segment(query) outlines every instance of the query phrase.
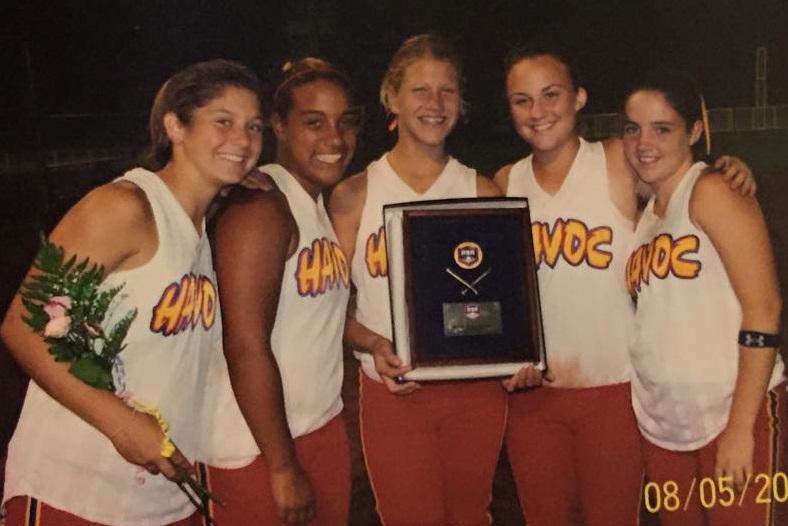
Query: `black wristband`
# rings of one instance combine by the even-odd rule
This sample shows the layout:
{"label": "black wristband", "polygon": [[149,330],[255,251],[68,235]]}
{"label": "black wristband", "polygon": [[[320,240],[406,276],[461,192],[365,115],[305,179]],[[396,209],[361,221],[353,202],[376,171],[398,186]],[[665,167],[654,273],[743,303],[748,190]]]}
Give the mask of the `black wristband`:
{"label": "black wristband", "polygon": [[738,342],[741,346],[753,348],[775,348],[780,346],[780,335],[746,330],[740,330],[738,337]]}

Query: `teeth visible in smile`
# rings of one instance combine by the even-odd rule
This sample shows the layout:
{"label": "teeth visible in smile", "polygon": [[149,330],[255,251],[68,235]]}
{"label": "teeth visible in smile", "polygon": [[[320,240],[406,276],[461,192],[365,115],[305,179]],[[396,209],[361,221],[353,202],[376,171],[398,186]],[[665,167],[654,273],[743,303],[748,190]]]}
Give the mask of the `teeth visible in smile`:
{"label": "teeth visible in smile", "polygon": [[419,119],[429,124],[438,125],[436,124],[441,124],[445,121],[445,117],[422,117]]}
{"label": "teeth visible in smile", "polygon": [[658,157],[654,156],[641,155],[637,157],[638,161],[643,164],[651,164],[656,162]]}
{"label": "teeth visible in smile", "polygon": [[546,124],[533,125],[532,128],[537,132],[546,130],[552,127],[554,123],[544,123]]}
{"label": "teeth visible in smile", "polygon": [[232,162],[240,163],[244,162],[245,158],[244,156],[232,154],[224,153],[220,154],[219,153],[219,157],[225,160]]}
{"label": "teeth visible in smile", "polygon": [[338,154],[318,154],[315,156],[318,161],[325,163],[331,164],[339,162],[342,158],[342,154],[336,153]]}

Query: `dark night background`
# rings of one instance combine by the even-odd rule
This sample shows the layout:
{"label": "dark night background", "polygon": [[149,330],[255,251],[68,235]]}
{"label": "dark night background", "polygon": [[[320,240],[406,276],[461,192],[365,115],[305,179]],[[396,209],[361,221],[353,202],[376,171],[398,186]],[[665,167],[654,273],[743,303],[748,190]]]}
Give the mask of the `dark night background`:
{"label": "dark night background", "polygon": [[[714,153],[735,153],[754,167],[761,201],[768,218],[781,275],[783,297],[788,293],[788,220],[782,206],[788,196],[788,183],[783,176],[788,168],[788,0],[420,0],[5,0],[0,8],[0,315],[4,311],[36,248],[37,232],[48,230],[66,209],[89,189],[120,174],[145,145],[147,111],[160,84],[175,71],[198,60],[221,57],[244,61],[266,80],[288,58],[317,54],[345,67],[355,82],[367,117],[351,171],[357,170],[391,146],[384,115],[377,100],[378,86],[390,56],[405,37],[422,32],[438,32],[452,39],[465,60],[466,94],[472,109],[450,139],[451,153],[490,176],[499,167],[524,155],[528,150],[509,125],[504,96],[502,58],[509,48],[531,37],[544,34],[565,44],[577,59],[590,96],[584,114],[616,113],[626,84],[641,71],[665,66],[690,72],[704,88],[709,108],[743,108],[748,117],[756,103],[756,48],[765,47],[768,53],[767,104],[777,107],[773,126],[755,130],[747,126],[714,135]],[[26,382],[0,344],[0,468]],[[496,482],[492,509],[496,525],[522,525],[504,457]],[[357,442],[353,451],[354,473],[352,525],[376,524]],[[353,361],[347,363],[346,397],[352,440],[357,440],[354,415],[356,371]]]}
{"label": "dark night background", "polygon": [[[616,111],[624,84],[636,71],[667,64],[693,73],[705,88],[710,107],[753,105],[755,48],[764,45],[769,51],[769,103],[788,103],[788,4],[783,0],[609,0],[605,1],[409,0],[260,1],[256,0],[67,0],[56,2],[33,0],[0,7],[0,46],[4,77],[0,87],[2,149],[29,148],[36,140],[36,115],[115,113],[108,130],[117,127],[120,137],[111,132],[101,140],[143,140],[124,120],[130,113],[145,114],[156,89],[172,72],[193,61],[216,57],[239,59],[267,77],[290,54],[317,53],[347,67],[375,124],[380,112],[376,100],[377,87],[390,54],[405,37],[418,32],[436,31],[453,38],[466,62],[467,94],[473,106],[463,135],[473,131],[474,142],[482,142],[498,127],[506,125],[501,59],[508,48],[534,34],[548,34],[566,43],[579,60],[590,95],[587,113]],[[77,139],[38,129],[46,146]]]}

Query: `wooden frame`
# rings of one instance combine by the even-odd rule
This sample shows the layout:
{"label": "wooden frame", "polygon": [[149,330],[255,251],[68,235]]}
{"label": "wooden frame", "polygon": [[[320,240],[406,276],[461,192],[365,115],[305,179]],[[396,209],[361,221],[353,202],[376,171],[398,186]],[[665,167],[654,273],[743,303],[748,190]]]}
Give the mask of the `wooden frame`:
{"label": "wooden frame", "polygon": [[490,377],[510,375],[529,362],[541,370],[547,366],[528,204],[525,198],[480,198],[405,203],[386,205],[383,211],[385,230],[394,343],[397,355],[414,369],[404,376],[405,380],[443,380]]}

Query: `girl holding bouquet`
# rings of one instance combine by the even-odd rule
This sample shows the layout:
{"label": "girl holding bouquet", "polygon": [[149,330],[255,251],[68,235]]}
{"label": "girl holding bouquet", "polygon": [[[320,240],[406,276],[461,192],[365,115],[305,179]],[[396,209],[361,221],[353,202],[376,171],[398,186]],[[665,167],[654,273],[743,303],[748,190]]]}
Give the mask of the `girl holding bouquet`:
{"label": "girl holding bouquet", "polygon": [[349,289],[349,268],[323,204],[323,191],[340,180],[354,152],[359,119],[350,82],[342,71],[323,60],[308,58],[287,65],[274,93],[272,123],[277,143],[276,162],[258,168],[274,181],[271,192],[236,187],[216,220],[215,237],[216,263],[224,320],[224,356],[216,355],[208,382],[210,404],[214,407],[203,434],[209,441],[203,455],[206,483],[227,501],[226,508],[213,507],[214,516],[221,524],[312,524],[329,526],[347,524],[350,498],[350,456],[342,410],[341,390],[343,375],[342,340]]}
{"label": "girl holding bouquet", "polygon": [[[237,183],[255,166],[261,151],[262,124],[258,80],[248,68],[230,61],[216,60],[193,65],[172,76],[159,90],[150,115],[151,170],[136,168],[113,182],[91,191],[65,215],[48,238],[67,254],[104,266],[102,288],[122,287],[103,319],[104,331],[118,319],[136,311],[110,382],[118,392],[92,387],[69,373],[68,363],[56,362],[48,350],[49,339],[65,337],[79,328],[69,326],[78,297],[53,296],[44,310],[52,319],[43,333],[47,341],[24,324],[25,306],[19,293],[15,298],[2,325],[2,336],[12,354],[31,378],[20,420],[8,449],[4,494],[7,524],[149,526],[198,524],[194,505],[173,481],[183,481],[178,472],[192,471],[191,459],[197,455],[200,421],[204,408],[203,383],[212,350],[221,343],[216,281],[204,225],[205,212],[216,194],[225,186]],[[131,408],[123,398],[157,408],[167,423],[176,450],[164,452],[165,429],[153,415]],[[28,276],[41,275],[34,267]]]}

